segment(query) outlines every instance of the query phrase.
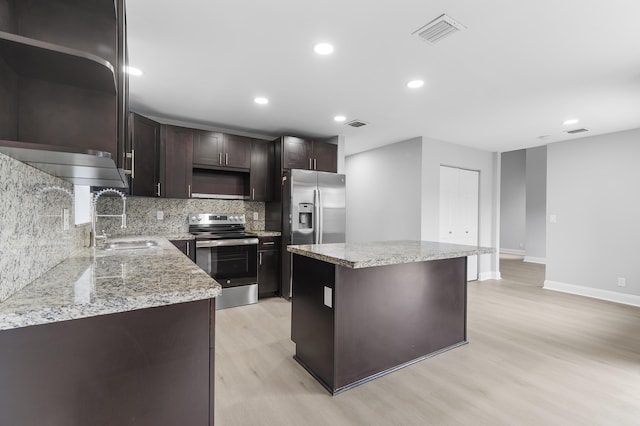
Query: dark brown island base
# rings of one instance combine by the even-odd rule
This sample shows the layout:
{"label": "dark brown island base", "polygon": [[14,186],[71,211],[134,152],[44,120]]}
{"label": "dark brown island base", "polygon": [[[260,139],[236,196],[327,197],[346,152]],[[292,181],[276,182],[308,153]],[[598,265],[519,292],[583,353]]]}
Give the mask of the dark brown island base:
{"label": "dark brown island base", "polygon": [[328,244],[289,246],[287,250],[293,253],[293,281],[291,337],[296,345],[295,359],[329,391],[334,395],[409,365],[466,343],[466,282],[467,256],[495,252],[492,248],[459,245],[420,241],[390,241],[385,242]]}

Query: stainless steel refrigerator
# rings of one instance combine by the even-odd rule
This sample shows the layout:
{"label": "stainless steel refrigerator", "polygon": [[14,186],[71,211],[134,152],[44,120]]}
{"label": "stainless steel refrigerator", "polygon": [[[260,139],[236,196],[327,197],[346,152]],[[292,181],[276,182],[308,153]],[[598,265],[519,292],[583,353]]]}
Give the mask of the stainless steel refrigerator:
{"label": "stainless steel refrigerator", "polygon": [[285,250],[287,245],[341,243],[345,242],[346,204],[345,175],[333,173],[292,169],[286,178],[283,194],[282,258],[283,262],[282,275],[282,295],[291,298],[291,254]]}

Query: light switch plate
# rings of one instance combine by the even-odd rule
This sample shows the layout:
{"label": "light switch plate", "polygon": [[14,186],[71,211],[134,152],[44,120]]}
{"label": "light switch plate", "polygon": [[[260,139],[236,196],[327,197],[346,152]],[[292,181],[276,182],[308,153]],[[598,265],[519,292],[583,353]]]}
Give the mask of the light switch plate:
{"label": "light switch plate", "polygon": [[253,215],[253,220],[257,220],[259,219],[259,215],[258,212],[254,212]]}
{"label": "light switch plate", "polygon": [[62,212],[63,220],[63,230],[69,230],[70,228],[70,215],[69,210],[68,208],[64,208]]}
{"label": "light switch plate", "polygon": [[332,288],[325,286],[324,287],[324,305],[328,307],[332,308]]}

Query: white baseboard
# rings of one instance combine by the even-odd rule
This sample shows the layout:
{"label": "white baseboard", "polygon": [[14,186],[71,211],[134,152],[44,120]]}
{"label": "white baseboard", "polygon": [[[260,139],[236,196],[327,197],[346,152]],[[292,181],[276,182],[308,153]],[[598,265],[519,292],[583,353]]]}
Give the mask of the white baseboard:
{"label": "white baseboard", "polygon": [[541,264],[546,264],[546,258],[542,258],[529,256],[525,256],[523,260],[525,262]]}
{"label": "white baseboard", "polygon": [[488,271],[490,272],[485,272],[479,273],[478,277],[478,281],[493,280],[500,280],[501,278],[501,273],[498,271]]}
{"label": "white baseboard", "polygon": [[523,250],[508,249],[501,248],[499,249],[500,253],[501,253],[513,255],[525,256],[527,251]]}
{"label": "white baseboard", "polygon": [[599,299],[634,306],[640,307],[640,296],[600,289],[553,281],[545,280],[543,289],[546,289]]}

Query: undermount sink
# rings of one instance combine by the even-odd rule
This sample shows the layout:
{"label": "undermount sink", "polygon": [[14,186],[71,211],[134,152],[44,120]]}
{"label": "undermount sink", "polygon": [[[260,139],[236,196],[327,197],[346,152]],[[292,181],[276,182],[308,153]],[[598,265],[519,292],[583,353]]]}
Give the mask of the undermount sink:
{"label": "undermount sink", "polygon": [[106,250],[114,250],[137,249],[147,249],[159,246],[158,245],[157,242],[152,240],[136,240],[134,241],[125,241],[111,242],[106,244],[104,248]]}

